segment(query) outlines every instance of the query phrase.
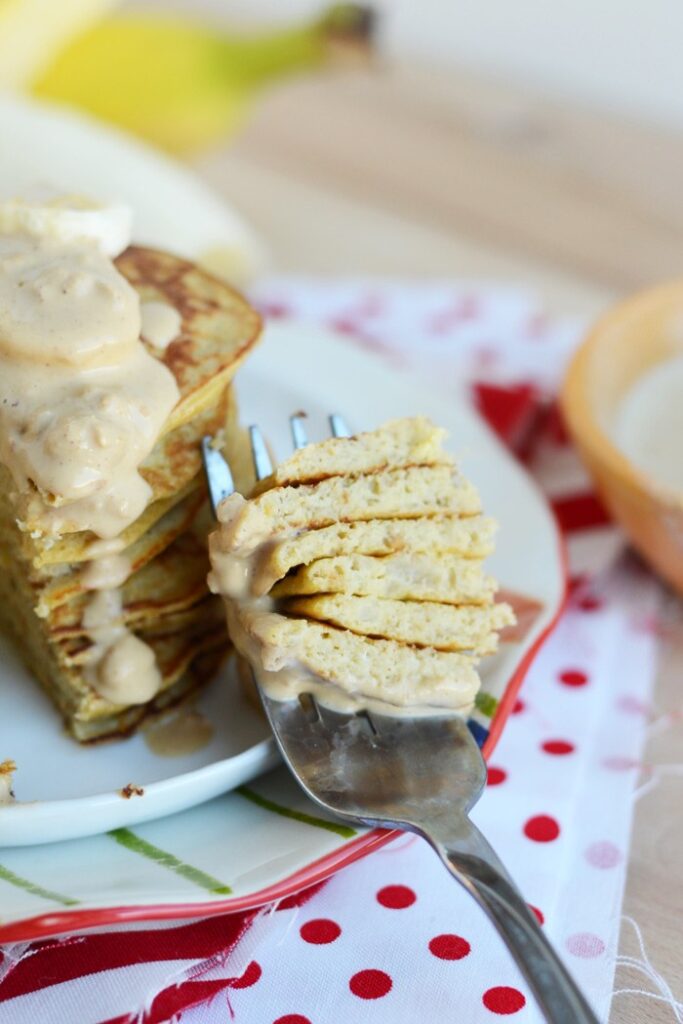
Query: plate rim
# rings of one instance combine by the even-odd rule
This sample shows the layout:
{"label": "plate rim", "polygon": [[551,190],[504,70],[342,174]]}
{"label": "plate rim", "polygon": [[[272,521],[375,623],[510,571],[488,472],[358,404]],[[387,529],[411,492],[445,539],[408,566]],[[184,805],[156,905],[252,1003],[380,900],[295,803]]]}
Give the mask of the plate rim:
{"label": "plate rim", "polygon": [[[402,831],[375,828],[314,860],[271,885],[247,895],[208,902],[166,903],[56,911],[37,915],[0,926],[0,943],[37,940],[71,932],[108,925],[169,920],[185,920],[196,916],[210,917],[253,910],[269,903],[279,901],[326,880],[338,871],[400,836]],[[502,734],[503,729],[512,712],[517,695],[534,660],[555,627],[566,606],[569,593],[569,569],[567,544],[551,505],[548,503],[555,531],[562,577],[560,598],[546,625],[530,646],[513,673],[497,708],[482,750],[487,763]]]}
{"label": "plate rim", "polygon": [[[209,902],[159,903],[50,911],[0,925],[0,942],[28,941],[83,929],[132,922],[176,919],[181,920],[198,916],[215,916],[226,913],[243,912],[286,897],[325,880],[341,868],[372,852],[401,834],[395,830],[373,829],[314,859],[282,878],[252,893]],[[555,626],[566,604],[569,584],[566,543],[549,503],[537,487],[536,488],[551,517],[558,551],[559,581],[557,600],[545,624],[513,670],[489,726],[489,733],[482,749],[487,760],[493,752],[514,706],[517,694],[536,656]],[[177,162],[169,160],[169,165],[193,178],[205,194],[225,205],[222,197]],[[160,155],[132,139],[134,148],[148,156],[153,154],[158,160]],[[98,125],[106,134],[117,135],[130,144],[130,139],[123,133]],[[48,105],[31,102],[30,106],[45,111]],[[491,433],[489,426],[482,420],[481,425]]]}

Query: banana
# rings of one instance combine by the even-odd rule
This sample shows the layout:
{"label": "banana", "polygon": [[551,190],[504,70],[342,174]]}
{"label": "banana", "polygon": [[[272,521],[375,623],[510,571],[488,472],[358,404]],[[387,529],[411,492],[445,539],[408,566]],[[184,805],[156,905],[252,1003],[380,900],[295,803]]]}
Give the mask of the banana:
{"label": "banana", "polygon": [[0,0],[0,87],[8,89],[18,89],[26,87],[36,76],[72,38],[82,34],[114,7],[116,0]]}
{"label": "banana", "polygon": [[367,11],[352,4],[338,4],[317,22],[268,33],[229,35],[184,18],[161,15],[117,15],[107,18],[70,43],[33,82],[34,95],[74,104],[145,138],[170,151],[182,153],[200,148],[235,131],[242,122],[255,95],[270,82],[283,75],[322,64],[330,52],[329,40],[342,38],[367,43],[371,26]]}
{"label": "banana", "polygon": [[109,257],[114,258],[126,248],[130,241],[132,230],[132,210],[128,206],[118,203],[103,204],[78,196],[60,196],[47,198],[15,199],[0,202],[0,234],[23,235],[48,239],[55,242],[70,243],[86,239],[92,242]]}

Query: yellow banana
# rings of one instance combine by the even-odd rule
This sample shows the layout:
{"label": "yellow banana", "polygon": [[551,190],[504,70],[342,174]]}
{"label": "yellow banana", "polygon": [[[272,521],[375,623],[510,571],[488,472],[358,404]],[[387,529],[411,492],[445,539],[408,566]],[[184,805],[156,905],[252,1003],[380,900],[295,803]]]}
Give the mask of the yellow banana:
{"label": "yellow banana", "polygon": [[13,89],[25,87],[35,76],[73,37],[81,34],[100,19],[115,4],[116,0],[0,0],[0,87]]}
{"label": "yellow banana", "polygon": [[367,13],[351,4],[340,4],[315,23],[272,32],[232,36],[188,19],[159,15],[116,15],[106,19],[75,40],[33,81],[34,94],[76,105],[175,152],[188,152],[227,135],[239,125],[255,92],[276,77],[322,63],[329,51],[328,41],[341,35],[366,42],[369,28]]}

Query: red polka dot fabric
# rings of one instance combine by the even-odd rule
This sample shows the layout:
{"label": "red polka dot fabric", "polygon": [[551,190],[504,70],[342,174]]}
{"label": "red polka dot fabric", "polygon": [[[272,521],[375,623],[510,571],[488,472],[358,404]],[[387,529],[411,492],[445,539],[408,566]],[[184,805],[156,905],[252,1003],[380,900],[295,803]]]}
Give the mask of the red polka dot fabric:
{"label": "red polka dot fabric", "polygon": [[[612,575],[609,586],[600,570],[615,559],[615,531],[598,515],[592,529],[590,486],[555,419],[535,442],[528,462],[554,499],[563,497],[571,571],[578,583],[560,623],[530,671],[488,769],[487,787],[472,816],[504,859],[536,917],[599,1009],[605,1014],[610,995],[631,810],[631,793],[642,742],[643,709],[652,672],[653,642],[628,628],[636,609],[650,610],[655,599],[651,585],[630,586],[627,569]],[[230,997],[238,1024],[277,1020],[283,993],[299,992],[298,1010],[314,1024],[336,1024],[343,1020],[398,1024],[419,1020],[485,1022],[501,1019],[541,1022],[532,994],[485,918],[466,894],[450,881],[427,846],[415,837],[405,836],[335,877],[296,915],[306,921],[277,931],[264,923],[263,950],[274,979],[255,1004],[244,992]],[[523,421],[521,396],[546,383],[553,384],[571,333],[525,304],[518,293],[455,289],[447,300],[440,289],[379,287],[369,291],[357,286],[284,287],[274,284],[264,290],[273,302],[287,298],[291,316],[337,323],[352,340],[381,354],[386,346],[406,364],[431,362],[435,380],[456,357],[466,362],[465,374],[516,381],[506,408],[499,389],[486,389],[487,413],[502,434]],[[316,918],[339,937],[328,943],[306,940],[305,932]],[[545,368],[539,371],[539,346],[545,352]],[[571,519],[577,513],[575,542]]]}
{"label": "red polka dot fabric", "polygon": [[[657,591],[642,571],[619,561],[622,539],[595,509],[589,483],[546,401],[537,408],[534,395],[553,393],[578,334],[575,324],[549,320],[531,296],[517,289],[474,285],[341,282],[271,279],[255,288],[255,300],[271,316],[335,326],[352,344],[364,346],[388,365],[431,373],[436,388],[452,387],[462,378],[485,380],[486,412],[499,435],[517,448],[554,502],[562,498],[571,577],[576,580],[560,622],[531,667],[488,768],[488,784],[471,816],[502,858],[542,927],[580,983],[601,1019],[606,1019],[611,995],[635,781],[640,765],[656,648],[656,630],[634,630],[633,622],[657,619]],[[182,1013],[182,1024],[365,1024],[413,1024],[417,1021],[489,1024],[505,1018],[523,1024],[542,1024],[532,993],[483,912],[450,877],[425,842],[404,834],[371,855],[352,864],[306,897],[265,909],[235,928],[226,917],[210,926],[225,929],[225,945],[206,959],[154,965],[154,940],[149,940],[149,963],[107,975],[108,997],[101,996],[89,1019],[156,1024],[166,1006]],[[8,1000],[12,1024],[30,1024],[41,1019],[71,1019],[73,1005],[84,1006],[105,990],[102,973],[94,980],[51,986],[25,1000]]]}

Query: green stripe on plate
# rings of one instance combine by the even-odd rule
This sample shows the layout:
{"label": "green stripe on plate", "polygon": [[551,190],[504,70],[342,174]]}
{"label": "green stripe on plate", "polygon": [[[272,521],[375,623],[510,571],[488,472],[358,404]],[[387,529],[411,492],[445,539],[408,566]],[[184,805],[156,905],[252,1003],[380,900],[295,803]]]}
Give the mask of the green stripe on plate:
{"label": "green stripe on plate", "polygon": [[270,800],[246,786],[240,786],[234,791],[258,806],[273,813],[316,827],[332,832],[345,838],[351,838],[357,834],[356,830],[348,826],[333,822],[292,809]]}
{"label": "green stripe on plate", "polygon": [[109,832],[108,835],[125,848],[148,859],[169,870],[213,894],[220,895],[226,895],[232,892],[231,888],[216,878],[193,866],[180,860],[172,854],[157,847],[143,839],[127,828],[120,828]]}
{"label": "green stripe on plate", "polygon": [[492,718],[498,706],[498,700],[492,695],[484,691],[479,691],[475,698],[475,706],[481,713],[490,718]]}
{"label": "green stripe on plate", "polygon": [[40,898],[66,906],[73,906],[78,904],[79,900],[61,894],[52,890],[45,888],[22,877],[17,875],[6,867],[0,864],[0,879],[22,890]]}

